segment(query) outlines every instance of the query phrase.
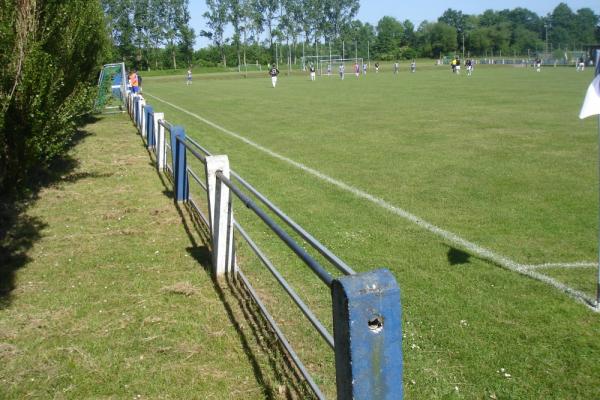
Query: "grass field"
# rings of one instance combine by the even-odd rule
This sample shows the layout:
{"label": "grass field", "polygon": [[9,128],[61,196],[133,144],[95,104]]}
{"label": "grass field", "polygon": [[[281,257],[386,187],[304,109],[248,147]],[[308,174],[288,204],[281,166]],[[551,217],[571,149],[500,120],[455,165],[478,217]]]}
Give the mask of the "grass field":
{"label": "grass field", "polygon": [[[286,364],[262,330],[248,321],[257,311],[242,303],[230,286],[215,284],[209,272],[208,251],[197,234],[184,228],[193,224],[186,216],[185,207],[175,208],[172,199],[172,192],[159,177],[130,120],[121,114],[104,117],[86,126],[77,137],[78,144],[65,164],[53,169],[56,179],[27,202],[6,235],[0,237],[0,399],[251,399],[278,398],[279,394],[303,393],[302,385],[286,369]],[[0,218],[5,217],[6,209],[0,204]]]}
{"label": "grass field", "polygon": [[[535,271],[591,298],[595,296],[598,212],[597,125],[592,119],[581,121],[576,118],[592,72],[576,73],[572,68],[544,68],[541,73],[515,67],[479,67],[471,77],[451,75],[449,68],[418,65],[418,72],[410,75],[405,64],[397,77],[384,65],[381,72],[357,79],[349,73],[343,82],[335,76],[319,78],[313,83],[305,75],[281,76],[276,90],[265,75],[250,79],[197,78],[191,87],[185,87],[183,76],[149,78],[144,81],[145,98],[172,123],[185,126],[186,132],[216,154],[228,154],[233,168],[359,272],[385,266],[394,273],[403,291],[405,382],[407,398],[599,398],[600,316],[579,301],[548,284],[502,267],[536,267]],[[272,281],[257,269],[248,251],[241,250],[242,268],[248,270],[312,372],[330,396],[334,387],[331,371],[332,356],[300,322],[301,318],[273,289]],[[329,294],[306,269],[281,255],[281,248],[237,206],[237,218],[248,223],[286,275],[326,324],[330,327]],[[325,175],[342,185],[326,182]]]}

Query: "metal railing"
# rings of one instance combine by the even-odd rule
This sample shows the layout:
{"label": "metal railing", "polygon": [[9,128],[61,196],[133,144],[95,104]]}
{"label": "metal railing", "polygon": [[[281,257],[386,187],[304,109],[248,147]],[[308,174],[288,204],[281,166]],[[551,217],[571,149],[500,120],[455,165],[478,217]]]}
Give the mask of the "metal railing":
{"label": "metal railing", "polygon": [[[167,122],[162,113],[155,113],[152,107],[146,104],[142,96],[129,94],[127,102],[129,113],[145,142],[155,155],[158,169],[172,177],[175,201],[188,203],[210,231],[213,272],[217,277],[229,276],[242,283],[297,368],[317,398],[324,399],[324,395],[243,271],[242,267],[237,265],[234,232],[244,241],[314,328],[335,355],[337,398],[402,399],[402,369],[400,292],[394,277],[385,269],[358,274],[343,261],[234,171],[230,170],[227,156],[212,155],[208,150],[186,135],[184,129]],[[304,263],[332,293],[333,336],[332,335],[250,235],[234,217],[233,198],[240,202]],[[336,278],[262,208],[266,208],[343,275]],[[199,188],[207,200],[207,212],[203,211],[196,194]],[[192,167],[192,163],[202,167],[203,173]]]}

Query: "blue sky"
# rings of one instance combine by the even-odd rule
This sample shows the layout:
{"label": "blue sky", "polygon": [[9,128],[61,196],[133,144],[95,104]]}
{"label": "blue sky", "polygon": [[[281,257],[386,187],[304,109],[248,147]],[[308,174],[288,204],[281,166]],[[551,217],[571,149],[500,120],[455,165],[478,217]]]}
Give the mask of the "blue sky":
{"label": "blue sky", "polygon": [[[442,0],[360,0],[361,6],[357,18],[363,22],[374,24],[383,16],[392,16],[400,20],[410,19],[417,27],[423,20],[434,21],[448,8],[459,10],[466,14],[479,14],[488,9],[498,10],[522,7],[535,12],[541,16],[548,14],[562,1],[558,0],[461,0],[454,2]],[[197,33],[205,29],[202,15],[206,10],[205,2],[201,0],[190,0],[191,24]],[[592,9],[596,14],[600,14],[600,0],[562,0],[574,11],[586,7]],[[197,38],[196,48],[202,47],[208,44],[205,38]]]}

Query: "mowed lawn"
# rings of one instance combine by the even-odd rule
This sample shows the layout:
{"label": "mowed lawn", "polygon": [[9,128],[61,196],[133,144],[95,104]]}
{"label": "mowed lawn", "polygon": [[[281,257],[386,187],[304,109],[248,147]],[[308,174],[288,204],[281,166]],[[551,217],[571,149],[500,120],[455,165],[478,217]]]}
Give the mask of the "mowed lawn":
{"label": "mowed lawn", "polygon": [[[412,75],[405,64],[397,77],[385,65],[381,72],[357,79],[349,73],[343,82],[335,76],[309,81],[307,75],[281,76],[277,89],[272,89],[267,76],[233,80],[224,75],[197,79],[187,88],[183,77],[144,78],[144,90],[149,103],[215,154],[228,154],[232,167],[358,271],[387,267],[395,274],[403,292],[405,381],[407,398],[599,398],[600,315],[551,286],[503,268],[451,240],[347,190],[363,191],[465,240],[517,264],[592,263],[597,261],[598,189],[598,134],[595,120],[579,121],[577,115],[592,72],[576,73],[573,68],[544,68],[540,74],[526,68],[478,67],[472,77],[451,75],[449,68],[418,65],[418,72]],[[330,369],[332,356],[311,340],[317,340],[272,290],[273,286],[256,271],[256,285],[274,307],[275,314],[329,395],[333,382]],[[327,325],[331,326],[327,290],[296,263],[290,262],[281,269]],[[592,297],[595,293],[595,267],[547,269],[539,270]],[[346,184],[346,189],[334,186],[272,152]],[[160,98],[212,122],[212,126],[151,96]],[[266,239],[265,227],[249,222],[259,239]],[[264,240],[274,259],[279,260],[279,247]],[[240,251],[241,260],[253,265],[249,252]],[[238,219],[248,220],[248,216],[237,206]],[[260,150],[240,137],[271,151]]]}

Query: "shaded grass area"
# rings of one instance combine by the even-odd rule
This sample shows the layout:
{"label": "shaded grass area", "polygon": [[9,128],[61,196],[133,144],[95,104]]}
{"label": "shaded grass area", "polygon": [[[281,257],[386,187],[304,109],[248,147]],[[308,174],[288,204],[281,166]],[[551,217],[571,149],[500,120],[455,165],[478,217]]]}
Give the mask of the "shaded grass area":
{"label": "shaded grass area", "polygon": [[125,115],[105,116],[84,128],[81,143],[72,150],[69,167],[57,172],[57,176],[40,189],[37,196],[21,206],[5,207],[2,214],[2,306],[0,310],[0,397],[7,399],[38,398],[151,398],[254,399],[305,398],[309,396],[303,384],[289,366],[259,314],[235,282],[216,282],[211,278],[206,237],[195,225],[185,206],[174,204],[168,182],[161,182],[139,137]]}
{"label": "shaded grass area", "polygon": [[[516,68],[478,68],[472,78],[451,76],[446,69],[418,67],[418,73],[368,75],[366,80],[325,78],[311,84],[306,77],[283,77],[275,90],[266,79],[207,81],[191,89],[164,79],[149,80],[147,90],[278,153],[316,169],[410,211],[439,226],[522,263],[589,261],[595,259],[597,212],[596,132],[593,123],[575,118],[588,77],[567,69],[545,69],[543,74]],[[386,266],[394,273],[402,289],[406,396],[412,398],[529,398],[586,399],[600,396],[597,384],[600,324],[598,315],[552,287],[499,267],[391,213],[302,171],[149,96],[149,102],[215,154],[228,154],[233,168],[359,272]],[[239,246],[238,260],[317,379],[326,388],[331,388],[331,355],[243,244]],[[286,250],[239,204],[234,205],[236,217],[271,258],[327,327],[331,327],[329,293],[305,267],[286,254]],[[554,276],[592,295],[593,268],[569,274],[570,270]]]}

